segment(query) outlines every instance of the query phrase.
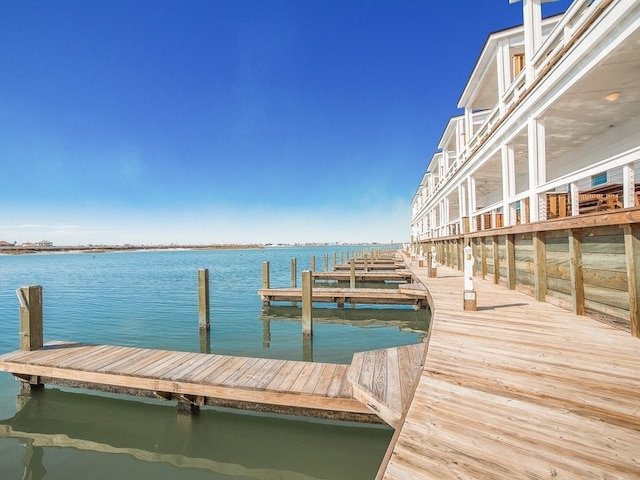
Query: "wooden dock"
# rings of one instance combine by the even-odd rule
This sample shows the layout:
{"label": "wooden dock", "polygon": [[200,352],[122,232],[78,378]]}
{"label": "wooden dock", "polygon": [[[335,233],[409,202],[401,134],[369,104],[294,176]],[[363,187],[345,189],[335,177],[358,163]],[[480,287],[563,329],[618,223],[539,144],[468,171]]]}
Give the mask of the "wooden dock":
{"label": "wooden dock", "polygon": [[[404,269],[396,269],[398,270],[365,272],[361,270],[357,270],[354,275],[356,282],[411,282],[412,278],[411,271]],[[333,281],[349,283],[351,278],[349,271],[334,271],[332,272],[313,272],[314,281]]]}
{"label": "wooden dock", "polygon": [[487,280],[474,279],[479,311],[463,311],[463,279],[461,271],[438,266],[438,278],[428,278],[427,268],[410,267],[429,289],[432,299],[432,324],[425,367],[411,405],[394,439],[377,477],[384,480],[433,479],[510,479],[518,478],[640,479],[640,341],[626,332],[584,316],[579,316]]}
{"label": "wooden dock", "polygon": [[[417,287],[400,289],[352,288],[313,288],[311,301],[322,303],[334,303],[339,306],[362,304],[408,305],[417,309],[428,308],[428,303],[426,291]],[[262,297],[263,303],[268,305],[272,302],[301,302],[303,296],[301,288],[269,288],[258,290],[258,294]]]}
{"label": "wooden dock", "polygon": [[16,351],[0,356],[0,371],[9,372],[31,385],[54,384],[158,397],[191,406],[214,405],[348,420],[378,422],[382,419],[394,427],[409,404],[423,365],[426,348],[425,344],[412,345],[355,354],[351,365],[303,362],[115,346],[62,342],[56,342],[32,351]]}

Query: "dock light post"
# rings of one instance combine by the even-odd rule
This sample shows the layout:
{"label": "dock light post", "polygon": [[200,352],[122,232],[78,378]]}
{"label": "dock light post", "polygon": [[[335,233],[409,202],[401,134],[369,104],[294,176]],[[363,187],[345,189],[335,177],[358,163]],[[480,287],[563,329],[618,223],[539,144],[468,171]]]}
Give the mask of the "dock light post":
{"label": "dock light post", "polygon": [[428,277],[431,278],[437,278],[437,258],[436,260],[437,254],[436,248],[433,244],[431,247],[431,261],[429,267],[429,273]]}
{"label": "dock light post", "polygon": [[472,253],[472,249],[470,245],[467,245],[464,249],[464,280],[463,303],[465,311],[477,311],[477,299],[475,290],[473,288],[473,268],[475,261]]}

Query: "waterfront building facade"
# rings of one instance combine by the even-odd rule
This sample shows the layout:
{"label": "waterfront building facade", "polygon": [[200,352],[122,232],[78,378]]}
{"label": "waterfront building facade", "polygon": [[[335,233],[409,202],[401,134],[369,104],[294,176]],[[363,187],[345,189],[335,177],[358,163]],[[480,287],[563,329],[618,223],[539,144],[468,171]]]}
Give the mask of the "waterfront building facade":
{"label": "waterfront building facade", "polygon": [[[570,236],[572,229],[602,224],[599,219],[612,213],[629,212],[640,205],[640,184],[634,179],[640,167],[640,2],[635,0],[575,0],[563,15],[542,18],[542,0],[523,0],[523,25],[490,34],[457,104],[464,113],[449,120],[412,200],[412,247],[415,255],[457,239],[478,248],[477,255],[483,255],[483,239],[503,233],[516,235],[526,231],[564,230]],[[496,251],[496,277],[510,285],[509,272],[498,272],[499,255],[503,255],[503,268],[515,270],[508,257],[509,237],[495,241],[506,253]],[[629,317],[629,303],[636,300],[627,295],[626,302],[600,313],[615,317]],[[543,299],[554,290],[547,285],[536,286],[533,280],[529,283],[530,291]],[[569,298],[575,285],[559,288],[560,302],[576,303]],[[623,225],[633,225],[633,215],[624,217]],[[571,219],[575,223],[553,223]],[[620,229],[621,241],[624,246],[624,232]]]}

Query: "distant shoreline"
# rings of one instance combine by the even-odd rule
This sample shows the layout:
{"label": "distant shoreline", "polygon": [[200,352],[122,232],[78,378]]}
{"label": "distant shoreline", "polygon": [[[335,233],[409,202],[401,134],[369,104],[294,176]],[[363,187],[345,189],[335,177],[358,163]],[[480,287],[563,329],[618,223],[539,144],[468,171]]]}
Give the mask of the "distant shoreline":
{"label": "distant shoreline", "polygon": [[173,251],[196,250],[237,250],[241,249],[248,250],[257,250],[269,248],[280,247],[327,246],[344,245],[384,245],[375,242],[371,243],[345,243],[341,244],[333,243],[321,243],[285,244],[222,244],[200,245],[90,245],[68,246],[56,246],[18,245],[0,246],[0,256],[5,255],[23,255],[49,253],[91,253],[93,254],[102,253],[136,251]]}
{"label": "distant shoreline", "polygon": [[0,247],[0,254],[11,255],[37,254],[46,253],[99,253],[160,250],[164,251],[179,250],[224,250],[247,249],[262,249],[266,246],[257,244],[216,244],[212,245],[108,245],[55,246],[6,246]]}

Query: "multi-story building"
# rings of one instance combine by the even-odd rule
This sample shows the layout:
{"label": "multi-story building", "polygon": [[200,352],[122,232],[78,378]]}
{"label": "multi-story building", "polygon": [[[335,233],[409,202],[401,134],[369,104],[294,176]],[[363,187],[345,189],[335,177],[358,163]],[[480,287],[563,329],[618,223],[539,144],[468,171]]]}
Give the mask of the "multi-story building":
{"label": "multi-story building", "polygon": [[[580,312],[580,295],[586,294],[586,309],[600,306],[588,283],[575,285],[566,275],[535,265],[525,275],[526,261],[549,263],[549,255],[537,251],[537,236],[530,233],[525,242],[533,254],[512,261],[511,243],[527,232],[556,232],[548,238],[561,237],[560,231],[566,233],[563,245],[569,245],[571,232],[586,226],[634,226],[640,199],[640,184],[634,180],[640,166],[640,0],[575,0],[563,14],[543,19],[541,0],[523,0],[523,25],[490,34],[458,102],[464,113],[449,120],[412,201],[412,244],[415,253],[458,242],[452,251],[443,250],[438,257],[444,262],[460,257],[459,245],[472,244],[477,255],[495,265],[495,279],[516,288],[521,285],[543,300],[565,303]],[[600,308],[599,313],[618,318],[635,318],[640,325],[640,307],[636,307],[636,293],[626,286],[617,303]],[[633,280],[629,262],[638,256],[619,227],[620,234],[613,244],[621,244],[626,284]],[[495,264],[489,257],[484,239],[496,242]],[[553,277],[572,283],[554,287]],[[611,213],[629,212],[613,222]],[[596,287],[620,289],[593,281]],[[568,266],[576,259],[567,257]]]}

